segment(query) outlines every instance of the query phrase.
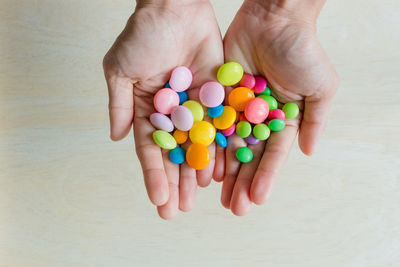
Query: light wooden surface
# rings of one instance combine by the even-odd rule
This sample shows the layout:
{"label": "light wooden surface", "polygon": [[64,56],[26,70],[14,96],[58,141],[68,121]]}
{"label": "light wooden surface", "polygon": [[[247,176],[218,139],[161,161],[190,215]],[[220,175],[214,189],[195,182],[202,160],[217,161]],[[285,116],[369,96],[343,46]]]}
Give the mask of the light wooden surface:
{"label": "light wooden surface", "polygon": [[[295,147],[281,174],[271,200],[265,205],[253,208],[248,216],[239,219],[219,205],[220,184],[213,183],[209,188],[199,190],[196,209],[171,221],[161,221],[147,198],[131,137],[115,144],[108,139],[107,95],[101,67],[102,57],[121,29],[133,8],[133,0],[64,1],[58,0],[0,0],[0,254],[0,266],[336,266],[399,266],[400,256],[400,1],[357,0],[349,1],[328,1],[319,20],[319,35],[341,77],[341,86],[332,109],[330,122],[314,157],[307,158]],[[224,33],[241,0],[213,0],[217,15]]]}

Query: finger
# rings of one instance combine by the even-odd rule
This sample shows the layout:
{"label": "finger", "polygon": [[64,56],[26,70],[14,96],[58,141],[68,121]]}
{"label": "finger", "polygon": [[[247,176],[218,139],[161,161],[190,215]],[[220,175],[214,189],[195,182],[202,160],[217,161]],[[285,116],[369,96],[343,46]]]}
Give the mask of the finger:
{"label": "finger", "polygon": [[236,180],[237,175],[239,171],[241,163],[237,160],[235,155],[236,151],[239,147],[246,146],[246,144],[244,140],[235,134],[234,134],[228,138],[228,145],[226,149],[226,159],[225,174],[222,187],[221,197],[221,201],[222,205],[226,208],[230,208],[230,205],[232,193]]}
{"label": "finger", "polygon": [[210,161],[209,163],[204,169],[197,171],[197,182],[200,187],[207,187],[210,183],[212,179],[212,175],[214,170],[215,162],[215,145],[214,143],[208,146],[208,147],[210,154]]}
{"label": "finger", "polygon": [[292,119],[290,120],[286,120],[286,126],[281,132],[272,132],[270,137],[267,142],[264,153],[261,160],[251,185],[250,192],[251,201],[257,204],[261,204],[265,202],[266,198],[268,198],[279,171],[286,159],[297,134],[299,119]]}
{"label": "finger", "polygon": [[130,78],[123,77],[113,74],[109,74],[105,67],[105,74],[108,88],[109,100],[109,107],[110,129],[110,138],[115,141],[123,139],[129,132],[132,124],[134,113],[133,88],[133,84]]}
{"label": "finger", "polygon": [[164,165],[161,150],[152,140],[152,133],[154,129],[150,123],[146,118],[138,117],[135,120],[135,124],[140,127],[134,127],[134,135],[136,151],[142,167],[145,183],[148,195],[152,203],[157,206],[165,204],[168,200],[169,196],[169,192],[168,181],[164,167]]}
{"label": "finger", "polygon": [[[186,212],[191,210],[194,208],[197,188],[196,171],[192,168],[185,162],[181,165],[180,169],[179,192],[179,210]],[[184,144],[182,147],[187,150],[189,144]]]}
{"label": "finger", "polygon": [[216,145],[215,168],[214,166],[214,168],[213,177],[216,182],[220,182],[223,181],[223,178],[225,170],[225,149],[222,147],[218,145]]}
{"label": "finger", "polygon": [[232,211],[235,215],[240,216],[246,215],[250,209],[251,205],[250,190],[253,179],[256,171],[261,159],[262,154],[265,148],[265,140],[255,145],[249,145],[248,147],[252,150],[253,154],[253,158],[251,162],[245,164],[241,164],[240,170],[233,190],[232,197],[230,205]]}
{"label": "finger", "polygon": [[304,109],[304,113],[301,124],[299,134],[299,140],[298,138],[299,145],[304,154],[308,155],[312,155],[315,149],[318,140],[320,136],[325,128],[327,122],[329,110],[331,103],[333,99],[333,94],[325,97],[316,99],[312,97],[307,97],[305,100]]}
{"label": "finger", "polygon": [[179,190],[178,186],[179,178],[179,165],[174,163],[169,160],[169,150],[163,150],[162,154],[164,167],[167,176],[169,188],[169,198],[166,204],[157,207],[158,212],[160,217],[167,220],[174,218],[177,214],[179,205]]}

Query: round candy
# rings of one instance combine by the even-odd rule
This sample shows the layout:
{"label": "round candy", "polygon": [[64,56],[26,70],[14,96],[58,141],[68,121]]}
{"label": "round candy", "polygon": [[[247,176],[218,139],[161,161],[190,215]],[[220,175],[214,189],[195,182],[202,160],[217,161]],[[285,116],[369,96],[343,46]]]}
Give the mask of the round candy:
{"label": "round candy", "polygon": [[188,100],[188,95],[187,93],[183,91],[184,92],[177,92],[179,97],[179,105],[181,105]]}
{"label": "round candy", "polygon": [[257,96],[262,95],[271,95],[271,91],[269,87],[266,87],[265,90],[260,93],[256,94]]}
{"label": "round candy", "polygon": [[186,131],[182,131],[178,129],[176,129],[173,134],[173,136],[178,144],[182,144],[186,142],[188,138],[188,132]]}
{"label": "round candy", "polygon": [[243,163],[247,163],[251,161],[253,158],[253,154],[251,150],[247,147],[241,147],[236,150],[236,156],[239,161]]}
{"label": "round candy", "polygon": [[181,67],[176,67],[172,72],[171,77],[169,83],[172,89],[176,91],[177,92],[181,92],[187,90],[190,86],[192,82],[193,77],[191,72],[188,68],[184,66],[179,66]]}
{"label": "round candy", "polygon": [[228,101],[230,106],[231,106],[237,111],[244,111],[245,107],[249,101],[255,97],[253,92],[251,89],[244,87],[237,87],[231,91],[228,97]]}
{"label": "round candy", "polygon": [[258,77],[255,77],[255,82],[254,91],[255,93],[259,93],[263,92],[266,88],[267,87],[267,83],[266,79],[260,76],[256,76]]}
{"label": "round candy", "polygon": [[217,78],[220,83],[225,86],[229,86],[233,85],[237,83],[242,79],[243,75],[243,68],[239,63],[233,62],[228,62],[224,64],[218,69],[217,76]]}
{"label": "round candy", "polygon": [[169,82],[167,82],[164,86],[164,88],[171,88],[169,84]]}
{"label": "round candy", "polygon": [[227,129],[228,128],[233,125],[236,119],[236,113],[235,109],[230,106],[224,106],[223,108],[223,112],[220,116],[213,119],[214,126],[218,129],[223,130]]}
{"label": "round candy", "polygon": [[167,132],[172,132],[174,128],[174,126],[171,120],[166,115],[159,113],[154,113],[150,115],[150,121],[152,125],[156,128],[160,130],[163,130]]}
{"label": "round candy", "polygon": [[199,102],[193,100],[189,100],[185,102],[182,105],[188,108],[192,113],[194,121],[202,121],[204,116],[204,112],[203,108]]}
{"label": "round candy", "polygon": [[202,85],[199,91],[199,97],[202,104],[207,107],[215,107],[219,105],[224,101],[225,95],[225,90],[223,86],[219,83],[218,82],[210,81]]}
{"label": "round candy", "polygon": [[268,103],[270,111],[271,110],[278,108],[278,104],[276,99],[274,97],[267,95],[259,95],[258,97],[263,99]]}
{"label": "round candy", "polygon": [[297,104],[295,103],[290,102],[285,104],[282,109],[288,119],[292,119],[297,117],[299,113],[299,108]]}
{"label": "round candy", "polygon": [[163,114],[170,114],[175,107],[179,105],[179,97],[177,93],[171,89],[167,88],[166,88],[159,90],[155,95],[153,100],[155,109],[159,112]]}
{"label": "round candy", "polygon": [[281,131],[285,126],[285,121],[280,119],[275,119],[271,120],[268,124],[268,128],[272,131]]}
{"label": "round candy", "polygon": [[260,140],[267,140],[270,135],[270,130],[266,124],[262,123],[261,123],[259,124],[258,124],[254,127],[253,132],[254,137]]}
{"label": "round candy", "polygon": [[246,105],[245,111],[245,115],[249,122],[256,124],[263,122],[267,117],[269,112],[269,108],[268,103],[261,98],[258,97],[253,99]]}
{"label": "round candy", "polygon": [[216,134],[215,140],[216,138],[216,143],[220,146],[224,148],[227,146],[227,140],[226,138],[222,133],[218,132]]}
{"label": "round candy", "polygon": [[236,126],[237,125],[233,124],[228,128],[226,129],[221,131],[222,134],[226,137],[228,137],[232,135],[235,131]]}
{"label": "round candy", "polygon": [[215,107],[211,107],[207,108],[207,113],[209,117],[214,118],[219,117],[223,112],[223,105],[221,104]]}
{"label": "round candy", "polygon": [[239,137],[244,138],[248,137],[251,134],[252,128],[250,123],[246,121],[240,121],[236,126],[236,133]]}
{"label": "round candy", "polygon": [[214,140],[216,132],[214,126],[210,123],[206,121],[197,121],[199,122],[195,122],[189,132],[189,137],[192,143],[198,143],[202,144],[206,146],[210,145]]}
{"label": "round candy", "polygon": [[153,139],[157,145],[161,147],[162,148],[170,150],[175,148],[177,144],[175,140],[172,135],[165,131],[161,130],[157,130],[153,132]]}
{"label": "round candy", "polygon": [[280,109],[274,109],[270,111],[268,115],[268,119],[271,120],[276,119],[280,119],[285,120],[285,113]]}
{"label": "round candy", "polygon": [[180,147],[177,147],[173,149],[169,152],[169,158],[173,163],[178,164],[182,164],[185,160],[186,155],[186,151],[184,149]]}
{"label": "round candy", "polygon": [[178,106],[173,109],[173,110],[171,114],[171,119],[177,129],[184,131],[187,131],[191,129],[193,124],[193,117],[192,113],[187,107],[183,106]]}
{"label": "round candy", "polygon": [[253,134],[251,134],[245,139],[248,144],[253,145],[257,144],[261,141],[260,140],[254,137]]}
{"label": "round candy", "polygon": [[193,168],[193,169],[200,170],[205,168],[208,164],[211,158],[210,153],[207,147],[203,145],[198,143],[195,143],[190,145],[186,153],[186,160],[189,166]]}
{"label": "round candy", "polygon": [[245,87],[251,89],[255,86],[256,81],[254,76],[250,74],[245,73],[239,83],[239,84],[241,87]]}

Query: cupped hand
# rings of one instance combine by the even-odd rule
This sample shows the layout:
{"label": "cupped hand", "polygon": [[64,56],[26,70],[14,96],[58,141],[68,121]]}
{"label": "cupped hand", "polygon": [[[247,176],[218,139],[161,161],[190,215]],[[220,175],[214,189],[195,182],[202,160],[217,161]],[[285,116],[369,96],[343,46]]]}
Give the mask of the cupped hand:
{"label": "cupped hand", "polygon": [[317,141],[327,122],[328,110],[338,86],[338,78],[335,71],[317,38],[314,14],[293,15],[294,13],[278,5],[271,5],[267,7],[261,1],[247,0],[242,6],[229,28],[224,39],[225,61],[235,61],[242,64],[246,72],[256,75],[261,75],[267,78],[273,95],[281,105],[288,102],[297,102],[302,112],[296,119],[287,119],[285,128],[280,132],[272,132],[267,142],[261,142],[256,145],[248,145],[254,155],[253,161],[246,164],[240,164],[235,158],[234,152],[238,147],[246,145],[244,141],[236,136],[232,136],[226,151],[226,164],[221,199],[223,205],[237,215],[245,215],[249,210],[252,202],[256,204],[262,204],[268,198],[279,171],[287,157],[298,132],[299,132],[298,142],[301,149],[306,155],[311,155],[315,148]]}
{"label": "cupped hand", "polygon": [[128,21],[126,26],[105,57],[103,64],[109,92],[109,110],[112,140],[119,140],[123,138],[129,133],[133,122],[134,136],[136,149],[143,171],[145,183],[150,200],[158,207],[159,215],[163,218],[168,219],[174,217],[179,209],[183,211],[190,211],[194,206],[197,184],[204,187],[210,183],[215,164],[215,144],[209,147],[212,158],[210,164],[204,169],[197,172],[186,164],[180,166],[172,163],[168,158],[168,151],[160,149],[152,139],[152,132],[156,129],[150,124],[149,115],[155,111],[153,105],[153,96],[168,80],[172,69],[178,66],[186,66],[193,72],[193,82],[191,88],[187,91],[190,99],[198,99],[198,89],[204,82],[215,79],[216,68],[223,63],[223,53],[222,40],[212,7],[208,1],[156,1],[139,1],[135,11]]}

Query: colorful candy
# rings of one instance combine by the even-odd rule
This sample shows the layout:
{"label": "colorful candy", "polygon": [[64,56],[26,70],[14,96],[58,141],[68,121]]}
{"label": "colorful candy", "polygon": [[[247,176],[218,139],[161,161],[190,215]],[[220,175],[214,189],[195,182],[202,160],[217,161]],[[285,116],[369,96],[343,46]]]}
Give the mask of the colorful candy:
{"label": "colorful candy", "polygon": [[228,101],[229,105],[233,107],[236,111],[244,111],[244,110],[246,106],[249,101],[255,98],[254,92],[250,89],[245,87],[237,87],[231,91],[228,97]]}
{"label": "colorful candy", "polygon": [[173,149],[172,149],[169,154],[169,158],[173,163],[178,164],[182,164],[185,160],[186,155],[186,151],[182,148],[181,147],[177,147]]}
{"label": "colorful candy", "polygon": [[299,113],[299,108],[297,104],[295,103],[289,102],[284,105],[282,109],[288,119],[292,119],[297,117]]}
{"label": "colorful candy", "polygon": [[155,109],[160,113],[165,114],[170,114],[175,107],[179,105],[179,97],[177,93],[171,89],[167,88],[166,88],[159,90],[155,95],[153,100]]}
{"label": "colorful candy", "polygon": [[157,145],[164,149],[170,150],[175,148],[177,144],[175,140],[172,135],[165,131],[161,130],[157,130],[153,132],[153,139]]}
{"label": "colorful candy", "polygon": [[222,130],[224,130],[228,128],[233,125],[236,119],[236,112],[234,108],[230,106],[224,106],[223,108],[223,112],[220,116],[213,119],[213,123],[216,128]]}
{"label": "colorful candy", "polygon": [[254,134],[251,134],[245,139],[248,144],[250,145],[254,145],[259,143],[261,141],[252,135]]}
{"label": "colorful candy", "polygon": [[171,114],[171,119],[176,128],[182,131],[187,131],[191,129],[193,125],[193,121],[194,122],[192,113],[187,107],[183,106],[178,106],[173,109],[173,110]]}
{"label": "colorful candy", "polygon": [[237,83],[242,79],[243,75],[243,68],[239,63],[233,62],[228,62],[224,64],[218,69],[217,76],[217,78],[220,83],[225,86],[231,86]]}
{"label": "colorful candy", "polygon": [[236,126],[237,125],[233,124],[228,128],[226,129],[221,131],[221,132],[225,137],[229,137],[230,136],[235,132]]}
{"label": "colorful candy", "polygon": [[179,66],[181,67],[176,67],[172,72],[170,80],[169,79],[169,84],[173,90],[177,92],[181,92],[187,90],[190,86],[192,82],[193,77],[191,72],[188,68],[184,66]]}
{"label": "colorful candy", "polygon": [[214,118],[219,117],[223,112],[223,105],[221,104],[215,107],[211,107],[207,108],[207,113],[209,117]]}
{"label": "colorful candy", "polygon": [[285,126],[285,121],[280,119],[273,119],[275,120],[271,120],[268,124],[268,128],[272,131],[281,131]]}
{"label": "colorful candy", "polygon": [[217,144],[222,147],[225,148],[227,145],[227,140],[226,138],[222,133],[218,132],[217,131],[215,139]]}
{"label": "colorful candy", "polygon": [[285,113],[280,109],[273,109],[272,111],[271,109],[268,115],[268,119],[270,120],[277,119],[285,120]]}
{"label": "colorful candy", "polygon": [[194,122],[198,121],[202,121],[204,116],[204,112],[203,108],[199,102],[193,100],[189,100],[185,102],[182,105],[188,108],[192,113],[193,118]]}
{"label": "colorful candy", "polygon": [[241,147],[236,150],[236,157],[240,162],[245,163],[246,163],[250,162],[253,158],[253,154],[251,150],[247,147]]}
{"label": "colorful candy", "polygon": [[163,130],[167,132],[171,132],[174,130],[174,126],[170,118],[163,114],[159,113],[154,113],[150,115],[150,121],[152,125],[156,128],[160,130]]}
{"label": "colorful candy", "polygon": [[207,82],[200,87],[199,93],[199,97],[202,104],[207,107],[216,107],[221,104],[224,100],[225,96],[225,90],[223,86],[220,83],[211,81]]}
{"label": "colorful candy", "polygon": [[183,144],[187,141],[188,137],[188,132],[186,131],[182,131],[178,129],[176,129],[173,134],[173,136],[175,139],[178,145],[179,144]]}
{"label": "colorful candy", "polygon": [[269,107],[268,103],[261,98],[258,97],[253,99],[246,105],[245,110],[245,115],[249,122],[256,124],[263,122],[267,117],[269,112]]}
{"label": "colorful candy", "polygon": [[271,91],[269,87],[266,87],[265,90],[260,93],[255,94],[258,96],[263,95],[271,95]]}
{"label": "colorful candy", "polygon": [[254,127],[253,132],[254,137],[258,139],[259,140],[267,140],[270,135],[270,130],[266,124],[262,123],[258,124]]}
{"label": "colorful candy", "polygon": [[240,121],[236,126],[236,133],[239,137],[244,138],[248,137],[251,134],[252,128],[250,123],[246,121]]}
{"label": "colorful candy", "polygon": [[186,160],[189,166],[193,168],[194,169],[199,170],[203,169],[207,166],[210,161],[211,157],[208,148],[204,145],[197,143],[195,143],[190,145],[186,153]]}
{"label": "colorful candy", "polygon": [[261,98],[267,102],[269,106],[269,109],[272,110],[278,108],[278,104],[276,99],[274,97],[267,95],[260,95],[257,97]]}
{"label": "colorful candy", "polygon": [[245,87],[251,89],[255,86],[256,82],[255,77],[253,75],[245,73],[239,83],[239,84],[241,87]]}
{"label": "colorful candy", "polygon": [[198,143],[202,144],[206,146],[210,145],[214,140],[216,133],[214,126],[210,123],[206,121],[197,121],[199,122],[195,122],[189,132],[189,137],[192,143]]}
{"label": "colorful candy", "polygon": [[255,79],[254,91],[255,93],[259,93],[263,92],[266,88],[267,87],[267,83],[266,79],[260,76],[256,76]]}
{"label": "colorful candy", "polygon": [[179,97],[179,105],[181,105],[188,100],[188,94],[184,91],[182,92],[177,92]]}

